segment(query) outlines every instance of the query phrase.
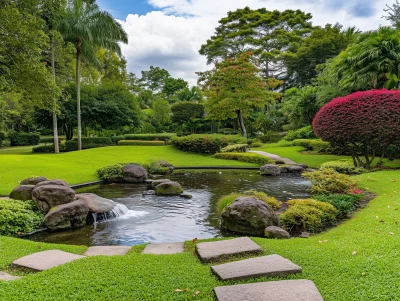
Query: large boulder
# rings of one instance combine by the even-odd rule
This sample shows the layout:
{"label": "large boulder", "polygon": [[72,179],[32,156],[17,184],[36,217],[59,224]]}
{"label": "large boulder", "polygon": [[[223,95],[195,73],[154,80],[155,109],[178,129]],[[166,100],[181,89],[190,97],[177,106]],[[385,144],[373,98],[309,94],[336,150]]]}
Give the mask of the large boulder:
{"label": "large boulder", "polygon": [[13,189],[14,190],[10,193],[9,198],[16,200],[20,200],[24,201],[28,200],[32,200],[32,192],[35,186],[33,185],[20,185]]}
{"label": "large boulder", "polygon": [[270,226],[265,229],[265,235],[267,238],[284,239],[288,239],[290,238],[290,234],[285,230],[279,227],[274,226]]}
{"label": "large boulder", "polygon": [[130,164],[123,167],[123,181],[129,183],[144,183],[147,178],[147,173],[146,169],[139,165],[135,164]]}
{"label": "large boulder", "polygon": [[151,182],[149,182],[149,188],[153,189],[160,184],[166,182],[171,182],[171,180],[169,179],[158,179],[156,180],[151,180]]}
{"label": "large boulder", "polygon": [[273,210],[264,202],[254,197],[248,197],[239,197],[224,209],[221,215],[221,226],[223,229],[242,234],[258,236],[264,236],[265,228],[272,226],[279,226],[279,219]]}
{"label": "large boulder", "polygon": [[40,183],[35,186],[32,192],[32,198],[39,208],[45,214],[49,212],[51,208],[59,205],[66,204],[72,202],[75,198],[75,194],[74,190],[69,187],[68,184],[63,181],[59,180],[54,180],[50,181],[45,181]]}
{"label": "large boulder", "polygon": [[278,176],[281,174],[281,170],[278,165],[272,164],[266,164],[260,168],[261,175],[272,176]]}
{"label": "large boulder", "polygon": [[179,195],[183,193],[183,190],[180,184],[176,182],[170,181],[168,182],[164,182],[160,184],[155,187],[156,195],[160,195],[171,196]]}
{"label": "large boulder", "polygon": [[289,165],[281,167],[281,172],[284,173],[297,173],[301,174],[305,169],[302,166],[298,165]]}
{"label": "large boulder", "polygon": [[116,205],[114,201],[107,199],[101,197],[95,194],[87,193],[83,193],[81,194],[77,194],[76,197],[77,200],[81,200],[85,202],[86,203],[88,207],[90,212],[95,213],[104,213],[112,211]]}
{"label": "large boulder", "polygon": [[85,201],[81,200],[77,200],[70,203],[61,205],[54,207],[48,212],[44,218],[43,223],[44,226],[53,231],[67,229],[82,227],[86,224],[86,219],[89,212],[89,209]]}
{"label": "large boulder", "polygon": [[33,177],[27,178],[22,181],[21,181],[20,185],[36,185],[42,182],[47,181],[47,179],[46,178],[42,176],[37,176],[39,177]]}

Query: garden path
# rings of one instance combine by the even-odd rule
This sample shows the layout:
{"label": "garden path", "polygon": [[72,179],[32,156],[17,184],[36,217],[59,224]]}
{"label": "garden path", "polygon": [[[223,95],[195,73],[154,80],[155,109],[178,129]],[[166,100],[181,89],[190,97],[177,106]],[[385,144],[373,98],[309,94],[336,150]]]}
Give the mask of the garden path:
{"label": "garden path", "polygon": [[250,150],[247,152],[249,152],[261,155],[269,158],[276,162],[278,161],[282,161],[286,164],[290,165],[294,164],[298,164],[292,160],[287,158],[283,158],[275,154],[267,153],[269,152],[259,151],[254,151]]}

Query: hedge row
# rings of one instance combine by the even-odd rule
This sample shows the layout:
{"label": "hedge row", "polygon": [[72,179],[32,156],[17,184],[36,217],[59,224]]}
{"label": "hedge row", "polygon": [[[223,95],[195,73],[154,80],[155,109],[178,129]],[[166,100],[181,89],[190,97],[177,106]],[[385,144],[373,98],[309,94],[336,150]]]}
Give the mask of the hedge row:
{"label": "hedge row", "polygon": [[252,153],[218,153],[214,155],[216,158],[228,160],[235,160],[243,162],[254,163],[261,165],[270,164],[275,164],[275,162],[269,158],[258,154]]}
{"label": "hedge row", "polygon": [[40,135],[35,133],[26,133],[12,132],[8,134],[9,141],[10,139],[11,146],[23,146],[36,145],[38,144],[40,139]]}
{"label": "hedge row", "polygon": [[223,153],[230,152],[246,152],[248,148],[248,145],[246,144],[236,144],[232,145],[229,145],[221,149],[222,154]]}
{"label": "hedge row", "polygon": [[135,140],[154,141],[158,141],[156,140],[164,141],[168,141],[172,139],[175,135],[174,133],[159,133],[157,134],[131,134],[125,135],[123,140]]}
{"label": "hedge row", "polygon": [[321,141],[323,140],[309,139],[297,139],[292,142],[292,145],[297,146],[301,146],[305,148],[306,150],[311,151],[315,151],[319,153],[328,153],[333,151],[333,150],[329,142]]}
{"label": "hedge row", "polygon": [[164,146],[167,144],[163,141],[153,141],[135,140],[122,140],[118,142],[119,147],[120,146]]}

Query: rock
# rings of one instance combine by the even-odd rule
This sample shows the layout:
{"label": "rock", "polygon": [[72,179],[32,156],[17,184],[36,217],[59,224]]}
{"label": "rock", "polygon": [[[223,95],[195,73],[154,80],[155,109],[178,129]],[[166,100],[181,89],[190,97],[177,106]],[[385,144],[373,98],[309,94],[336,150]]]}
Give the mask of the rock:
{"label": "rock", "polygon": [[114,201],[107,199],[101,197],[95,194],[89,193],[83,193],[81,194],[77,194],[76,197],[77,200],[82,200],[86,203],[88,207],[90,212],[95,213],[104,213],[112,211],[116,205]]}
{"label": "rock", "polygon": [[59,180],[54,180],[50,181],[45,181],[40,183],[35,186],[32,192],[32,199],[37,205],[43,213],[49,212],[50,208],[60,205],[65,204],[72,202],[75,198],[75,194],[74,190],[69,187],[68,184],[63,181]]}
{"label": "rock", "polygon": [[286,165],[287,172],[290,173],[301,173],[305,170],[304,169],[302,166],[296,165],[288,165],[287,167]]}
{"label": "rock", "polygon": [[20,185],[13,189],[14,190],[10,193],[9,198],[16,200],[20,200],[24,201],[28,200],[32,200],[32,192],[35,186],[33,185]]}
{"label": "rock", "polygon": [[307,164],[303,164],[302,163],[298,164],[295,164],[295,166],[299,166],[303,168],[304,169],[305,169],[309,168]]}
{"label": "rock", "polygon": [[265,229],[265,236],[268,238],[284,239],[288,239],[290,238],[290,234],[285,230],[279,227],[274,226],[270,226]]}
{"label": "rock", "polygon": [[273,164],[266,164],[260,168],[261,175],[272,176],[278,176],[281,174],[281,170],[277,165]]}
{"label": "rock", "polygon": [[168,254],[172,254],[183,253],[184,251],[184,243],[182,242],[178,242],[174,243],[167,243],[153,244],[153,243],[146,245],[145,249],[142,252],[142,254],[152,254],[157,255]]}
{"label": "rock", "polygon": [[133,247],[129,246],[91,246],[93,247],[89,247],[87,251],[82,255],[87,256],[100,256],[98,255],[107,256],[126,255],[131,249]]}
{"label": "rock", "polygon": [[42,176],[37,176],[39,177],[32,177],[25,179],[22,181],[21,181],[20,185],[36,185],[42,182],[47,181],[47,179],[46,178]]}
{"label": "rock", "polygon": [[114,175],[110,176],[107,180],[107,183],[119,183],[123,181],[123,177],[118,176]]}
{"label": "rock", "polygon": [[8,281],[17,280],[21,278],[21,277],[11,275],[7,273],[0,271],[0,281]]}
{"label": "rock", "polygon": [[180,194],[180,197],[187,199],[192,199],[193,197],[193,196],[187,193],[184,193]]}
{"label": "rock", "polygon": [[143,196],[155,195],[156,194],[155,190],[149,190],[142,193]]}
{"label": "rock", "polygon": [[147,173],[146,169],[139,165],[135,164],[130,164],[123,167],[123,181],[129,183],[144,183],[147,178]]}
{"label": "rock", "polygon": [[164,174],[172,174],[174,170],[174,168],[172,164],[167,161],[163,160],[159,160],[161,161],[158,161],[158,163],[160,166],[161,167],[167,168],[169,170]]}
{"label": "rock", "polygon": [[279,219],[273,210],[264,202],[259,200],[254,197],[245,197],[239,197],[228,206],[224,210],[221,215],[221,227],[226,230],[239,233],[258,236],[264,236],[265,228],[271,226],[279,226]]}
{"label": "rock", "polygon": [[302,238],[308,238],[309,237],[309,233],[307,232],[302,232],[299,237]]}
{"label": "rock", "polygon": [[83,227],[86,223],[86,218],[89,212],[89,208],[84,200],[77,200],[70,203],[61,205],[54,207],[48,212],[44,218],[43,222],[44,226],[53,231],[74,228]]}
{"label": "rock", "polygon": [[155,187],[156,195],[163,195],[170,196],[179,195],[183,193],[183,190],[180,184],[176,182],[168,181],[170,182],[164,182],[160,184]]}
{"label": "rock", "polygon": [[165,182],[171,182],[171,180],[167,179],[159,179],[157,180],[152,180],[150,184],[149,183],[149,187],[153,189],[158,185]]}

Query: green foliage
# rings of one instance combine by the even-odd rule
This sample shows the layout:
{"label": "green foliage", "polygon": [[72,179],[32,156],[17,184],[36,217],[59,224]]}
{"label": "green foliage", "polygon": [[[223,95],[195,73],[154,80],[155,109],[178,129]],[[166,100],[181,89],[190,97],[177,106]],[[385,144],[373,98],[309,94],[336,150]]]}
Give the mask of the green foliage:
{"label": "green foliage", "polygon": [[37,207],[33,201],[25,201],[9,200],[0,200],[0,235],[15,236],[28,233],[40,228],[41,223],[44,216]]}
{"label": "green foliage", "polygon": [[119,146],[164,146],[167,144],[163,141],[154,141],[136,140],[120,140],[118,143]]}
{"label": "green foliage", "polygon": [[123,140],[135,140],[154,141],[159,141],[157,140],[164,141],[168,141],[172,139],[175,135],[174,133],[156,133],[154,134],[131,134],[125,135]]}
{"label": "green foliage", "polygon": [[235,144],[233,145],[229,145],[221,149],[221,153],[236,152],[246,152],[248,148],[248,145],[246,144]]}
{"label": "green foliage", "polygon": [[315,233],[324,230],[325,228],[333,225],[336,219],[337,210],[334,206],[328,203],[310,199],[305,200],[294,200],[288,201],[289,208],[284,213],[280,215],[280,220],[284,228],[291,232],[296,233],[304,231]]}
{"label": "green foliage", "polygon": [[111,178],[119,178],[123,177],[123,170],[122,172],[123,167],[131,163],[115,163],[117,164],[108,165],[97,170],[96,172],[98,176],[101,180],[107,181]]}
{"label": "green foliage", "polygon": [[353,174],[360,174],[366,171],[364,168],[359,167],[355,167],[353,162],[350,160],[342,160],[338,161],[330,161],[322,164],[320,168],[325,168],[332,169],[340,173],[352,175]]}
{"label": "green foliage", "polygon": [[325,141],[314,139],[294,139],[292,143],[293,146],[301,146],[310,151],[314,151],[318,153],[329,153],[332,149],[330,143]]}
{"label": "green foliage", "polygon": [[255,153],[234,153],[231,152],[227,153],[219,153],[215,154],[215,157],[219,159],[231,160],[235,160],[243,162],[255,163],[259,165],[272,164],[276,163],[275,162],[269,158]]}
{"label": "green foliage", "polygon": [[4,146],[3,145],[3,141],[6,141],[4,140],[8,137],[7,136],[6,132],[2,131],[0,131],[0,147]]}
{"label": "green foliage", "polygon": [[168,97],[169,97],[180,91],[186,89],[184,88],[188,89],[188,82],[180,78],[176,79],[171,77],[169,77],[165,79],[163,86],[162,92]]}
{"label": "green foliage", "polygon": [[239,194],[235,193],[237,194],[232,194],[221,197],[217,202],[217,210],[220,215],[227,206],[228,206],[235,200],[239,197],[244,196],[241,194]]}
{"label": "green foliage", "polygon": [[314,133],[311,125],[295,130],[287,132],[289,133],[284,137],[284,140],[288,141],[292,141],[296,139],[311,139],[316,138],[315,133]]}
{"label": "green foliage", "polygon": [[35,133],[24,133],[14,132],[10,132],[8,135],[9,138],[11,143],[11,146],[23,146],[36,145],[38,144],[40,139],[40,135]]}
{"label": "green foliage", "polygon": [[203,104],[192,102],[186,101],[184,102],[178,102],[172,105],[171,109],[172,113],[172,121],[175,123],[182,124],[188,122],[192,118],[203,118],[204,116],[204,106]]}
{"label": "green foliage", "polygon": [[[46,143],[44,144],[50,143],[54,143],[54,138],[52,137],[43,137],[45,138],[40,138],[39,143]],[[59,137],[59,141],[62,141],[66,139],[64,139]]]}
{"label": "green foliage", "polygon": [[275,132],[269,132],[260,137],[258,138],[260,139],[262,143],[273,143],[278,142],[282,138],[280,134]]}
{"label": "green foliage", "polygon": [[33,153],[54,153],[55,151],[54,144],[49,144],[45,145],[41,145],[33,147],[32,150]]}
{"label": "green foliage", "polygon": [[[82,137],[82,143],[85,144],[96,144],[104,146],[108,145],[112,145],[113,143],[111,138],[107,137]],[[75,142],[78,139],[74,139]]]}
{"label": "green foliage", "polygon": [[324,168],[317,171],[311,172],[306,172],[302,174],[302,176],[312,181],[311,193],[316,194],[326,194],[337,193],[341,194],[346,193],[351,190],[357,187],[357,181],[349,176],[337,172],[333,169],[329,168]]}
{"label": "green foliage", "polygon": [[167,100],[158,98],[152,103],[153,113],[151,117],[152,123],[155,127],[161,131],[169,125],[171,120],[171,108],[168,101]]}
{"label": "green foliage", "polygon": [[124,135],[122,136],[113,136],[110,138],[114,145],[115,144],[119,144],[117,143],[121,140],[125,140],[126,139]]}
{"label": "green foliage", "polygon": [[147,71],[141,71],[142,76],[140,81],[141,81],[144,86],[145,87],[153,92],[159,92],[163,90],[165,83],[165,82],[169,77],[170,79],[170,75],[168,71],[159,67],[150,66],[150,69]]}
{"label": "green foliage", "polygon": [[148,171],[151,174],[164,175],[172,173],[173,169],[173,166],[168,161],[164,160],[153,160],[155,159],[151,160],[149,164]]}
{"label": "green foliage", "polygon": [[363,199],[364,195],[362,194],[329,194],[327,195],[315,195],[314,198],[319,201],[329,203],[334,206],[337,210],[337,217],[340,219],[350,218],[352,214],[359,206],[360,201]]}
{"label": "green foliage", "polygon": [[173,146],[181,150],[189,152],[203,153],[208,154],[214,154],[220,151],[222,148],[232,144],[242,144],[246,143],[246,139],[240,136],[228,135],[212,134],[208,135],[198,134],[186,136],[180,137],[173,137],[172,142]]}

